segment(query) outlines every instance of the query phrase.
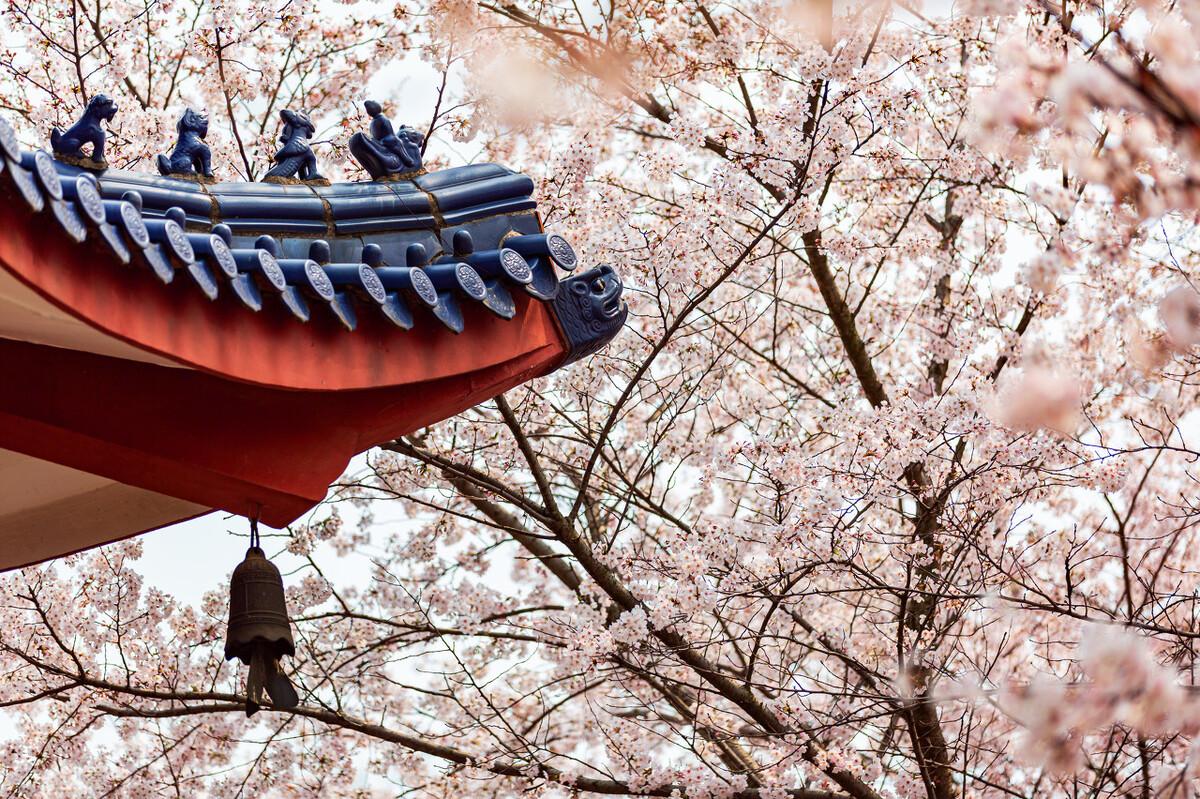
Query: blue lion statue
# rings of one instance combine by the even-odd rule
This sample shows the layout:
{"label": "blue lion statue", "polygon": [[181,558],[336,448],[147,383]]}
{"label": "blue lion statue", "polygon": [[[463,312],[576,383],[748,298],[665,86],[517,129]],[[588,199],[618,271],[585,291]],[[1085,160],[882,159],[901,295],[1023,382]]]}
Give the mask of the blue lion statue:
{"label": "blue lion statue", "polygon": [[318,182],[326,180],[317,170],[315,155],[307,141],[315,134],[315,127],[305,112],[284,109],[279,113],[283,126],[280,138],[281,147],[273,157],[275,164],[265,175],[264,180],[268,182],[285,182],[292,180]]}
{"label": "blue lion statue", "polygon": [[170,156],[160,154],[156,159],[160,175],[169,176],[197,177],[208,179],[213,178],[210,149],[204,141],[208,131],[208,119],[206,114],[187,108],[181,116],[177,124],[177,142]]}
{"label": "blue lion statue", "polygon": [[[81,118],[65,132],[55,126],[51,133],[51,144],[54,152],[57,157],[78,162],[85,166],[104,167],[108,165],[104,158],[105,133],[101,123],[111,121],[119,110],[117,105],[112,98],[105,94],[97,94],[90,99]],[[83,153],[82,146],[90,143],[92,150],[90,158]]]}

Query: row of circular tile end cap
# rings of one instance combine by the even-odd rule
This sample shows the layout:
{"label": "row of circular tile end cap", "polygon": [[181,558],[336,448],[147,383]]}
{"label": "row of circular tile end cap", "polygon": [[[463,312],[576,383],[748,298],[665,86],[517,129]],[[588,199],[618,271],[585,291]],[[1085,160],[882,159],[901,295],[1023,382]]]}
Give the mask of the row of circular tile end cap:
{"label": "row of circular tile end cap", "polygon": [[[534,286],[534,271],[525,257],[546,258],[566,270],[574,269],[578,261],[569,243],[557,234],[518,235],[506,240],[502,248],[475,253],[470,232],[458,230],[452,238],[453,255],[430,265],[425,247],[417,242],[408,246],[403,267],[385,265],[381,247],[365,243],[359,264],[331,264],[329,243],[316,239],[310,245],[307,259],[280,259],[278,243],[270,236],[259,237],[253,249],[234,249],[231,229],[225,224],[214,225],[209,233],[186,233],[186,216],[181,208],[169,208],[161,219],[147,219],[142,216],[141,197],[136,191],[125,192],[120,200],[103,200],[96,178],[87,172],[63,182],[50,155],[40,150],[25,156],[16,145],[9,126],[0,117],[0,149],[7,160],[11,182],[35,212],[49,205],[66,232],[79,244],[86,239],[88,227],[98,231],[120,261],[131,262],[130,243],[138,248],[143,259],[164,284],[172,281],[177,269],[187,270],[209,299],[217,299],[218,283],[205,262],[210,261],[228,280],[235,295],[250,309],[261,310],[263,291],[277,293],[294,316],[306,322],[310,317],[306,298],[326,302],[342,325],[352,330],[357,326],[352,305],[340,287],[358,299],[378,306],[390,321],[405,329],[413,327],[412,315],[400,295],[414,297],[451,330],[461,333],[463,322],[453,289],[506,319],[515,315],[515,305],[499,278],[523,288],[541,300],[553,299],[553,292]],[[27,161],[50,202],[45,202],[21,164]]]}

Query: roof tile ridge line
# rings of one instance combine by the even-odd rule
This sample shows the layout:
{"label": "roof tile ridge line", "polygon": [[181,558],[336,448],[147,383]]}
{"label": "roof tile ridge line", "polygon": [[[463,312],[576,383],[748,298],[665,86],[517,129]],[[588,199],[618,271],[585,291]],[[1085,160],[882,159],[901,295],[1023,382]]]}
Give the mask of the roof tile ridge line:
{"label": "roof tile ridge line", "polygon": [[418,189],[425,194],[430,206],[430,210],[439,233],[439,240],[441,231],[447,227],[446,222],[435,196],[432,192],[424,189],[414,182]]}
{"label": "roof tile ridge line", "polygon": [[[476,217],[472,217],[455,226],[460,227],[466,224],[489,220],[501,217],[512,217],[527,216],[531,215],[537,218],[537,208],[514,211],[501,211]],[[511,235],[526,235],[510,229],[510,234],[506,234],[501,237],[501,242],[499,246],[503,246],[503,240]],[[544,228],[541,228],[541,232],[544,233]]]}
{"label": "roof tile ridge line", "polygon": [[[371,181],[375,183],[383,183],[399,203],[405,213],[415,216],[419,215],[417,210],[411,209],[405,195],[418,193],[424,195],[429,206],[429,212],[434,222],[434,226],[438,235],[438,243],[442,248],[442,253],[432,256],[437,257],[445,252],[444,245],[441,240],[441,232],[446,226],[445,221],[437,204],[435,196],[429,191],[424,190],[415,180],[410,179],[402,181],[398,180],[392,181]],[[413,187],[414,191],[402,193],[396,189],[398,183],[406,183]],[[420,171],[424,172],[424,166]]]}
{"label": "roof tile ridge line", "polygon": [[367,180],[345,181],[347,183],[386,183],[413,182],[416,178],[429,174],[428,170],[423,166],[417,169],[394,173],[389,173],[384,176]]}
{"label": "roof tile ridge line", "polygon": [[217,196],[211,192],[207,184],[198,180],[196,184],[204,195],[208,197],[210,203],[209,224],[210,230],[222,221],[220,214],[219,202]]}
{"label": "roof tile ridge line", "polygon": [[[304,186],[321,202],[323,210],[323,220],[326,226],[325,235],[327,239],[336,237],[336,226],[332,211],[332,206],[326,197],[321,193],[317,191],[317,187],[325,187],[318,184],[311,184],[307,182],[300,183]],[[334,185],[332,181],[328,181],[326,185],[330,186]]]}

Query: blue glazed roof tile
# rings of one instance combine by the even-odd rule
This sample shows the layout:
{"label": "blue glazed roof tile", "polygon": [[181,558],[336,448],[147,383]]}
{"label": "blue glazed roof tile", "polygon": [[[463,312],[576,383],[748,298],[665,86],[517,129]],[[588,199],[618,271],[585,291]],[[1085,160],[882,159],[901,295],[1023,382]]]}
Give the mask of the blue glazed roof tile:
{"label": "blue glazed roof tile", "polygon": [[412,182],[419,186],[426,191],[431,191],[490,178],[501,177],[516,174],[501,165],[490,163],[480,163],[444,169],[415,177]]}
{"label": "blue glazed roof tile", "polygon": [[292,221],[317,222],[325,228],[325,207],[320,198],[310,193],[297,195],[282,193],[271,195],[225,192],[215,195],[217,206],[217,215],[232,226],[237,222],[247,222],[251,220],[262,220],[275,226],[286,225]]}
{"label": "blue glazed roof tile", "polygon": [[334,230],[337,235],[356,235],[383,232],[432,230],[436,225],[436,220],[431,214],[418,217],[387,217],[375,219],[369,218],[358,218],[334,221]]}
{"label": "blue glazed roof tile", "polygon": [[[147,215],[153,216],[155,211],[160,211],[173,206],[182,208],[189,217],[201,220],[210,220],[213,212],[213,200],[194,183],[184,180],[154,176],[122,170],[106,170],[100,183],[101,194],[106,199],[118,199],[128,190],[138,191],[142,196]],[[77,175],[85,171],[77,168],[55,163],[63,176],[65,166]]]}
{"label": "blue glazed roof tile", "polygon": [[520,199],[504,200],[486,204],[474,206],[457,212],[443,212],[441,216],[443,225],[466,225],[481,217],[495,216],[503,214],[511,214],[536,210],[536,204],[531,198]]}
{"label": "blue glazed roof tile", "polygon": [[426,189],[436,202],[438,210],[442,213],[467,210],[482,206],[531,200],[533,185],[530,179],[522,175],[508,175],[435,189]]}

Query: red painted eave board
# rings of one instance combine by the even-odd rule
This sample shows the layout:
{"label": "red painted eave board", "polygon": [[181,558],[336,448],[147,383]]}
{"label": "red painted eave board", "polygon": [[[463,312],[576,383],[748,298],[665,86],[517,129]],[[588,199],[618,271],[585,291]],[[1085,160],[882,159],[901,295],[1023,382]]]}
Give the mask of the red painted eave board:
{"label": "red painted eave board", "polygon": [[[0,372],[6,376],[0,395],[0,440],[5,448],[149,490],[242,515],[259,515],[266,524],[282,528],[319,503],[354,454],[462,411],[549,370],[561,357],[560,347],[548,344],[491,367],[419,385],[339,392],[306,392],[276,389],[236,382],[201,373],[21,342],[0,340]],[[113,531],[97,530],[94,541],[56,548],[50,529],[44,558],[119,538]],[[0,569],[20,564],[5,563],[0,553]]]}

